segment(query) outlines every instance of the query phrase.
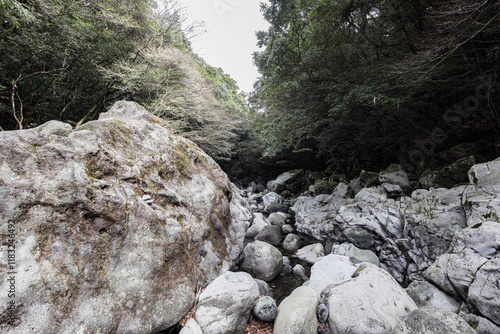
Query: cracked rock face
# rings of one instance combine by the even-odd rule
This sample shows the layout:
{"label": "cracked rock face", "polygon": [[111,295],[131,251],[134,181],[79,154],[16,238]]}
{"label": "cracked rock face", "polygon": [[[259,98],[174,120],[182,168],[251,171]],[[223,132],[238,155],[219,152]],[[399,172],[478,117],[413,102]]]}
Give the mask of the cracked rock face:
{"label": "cracked rock face", "polygon": [[500,280],[499,270],[500,266],[500,222],[486,222],[465,229],[456,233],[449,252],[440,256],[424,273],[426,279],[433,283],[445,292],[451,295],[457,294],[471,305],[478,309],[479,313],[492,321],[497,325],[500,325],[500,291],[498,287]]}
{"label": "cracked rock face", "polygon": [[[90,332],[111,333],[151,333],[170,327],[179,321],[193,305],[197,284],[206,284],[228,269],[242,251],[244,234],[252,216],[231,189],[229,180],[216,163],[191,142],[175,135],[162,125],[162,121],[132,102],[117,102],[109,112],[101,115],[99,120],[87,123],[70,132],[25,130],[0,133],[0,213],[2,239],[0,264],[3,268],[0,272],[0,333],[30,333],[34,327],[41,333],[67,333]],[[7,279],[6,275],[8,242],[7,221],[15,222],[16,318],[15,326],[8,325],[6,315]]]}

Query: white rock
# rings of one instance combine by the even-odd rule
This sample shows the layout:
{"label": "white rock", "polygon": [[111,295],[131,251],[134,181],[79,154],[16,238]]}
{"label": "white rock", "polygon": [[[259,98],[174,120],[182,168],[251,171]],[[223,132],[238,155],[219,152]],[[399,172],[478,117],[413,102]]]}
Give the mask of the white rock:
{"label": "white rock", "polygon": [[269,193],[263,196],[262,199],[264,206],[265,207],[266,207],[273,203],[281,203],[283,202],[283,198],[281,196],[274,192],[269,192]]}
{"label": "white rock", "polygon": [[329,326],[333,333],[389,333],[409,314],[418,307],[390,274],[374,265],[369,263],[362,263],[354,274],[354,278],[331,286],[324,290],[323,297],[330,311]]}
{"label": "white rock", "polygon": [[458,312],[461,304],[454,299],[437,288],[437,287],[426,281],[414,281],[405,289],[413,300],[414,300],[418,307],[429,306],[435,307],[443,310],[451,312],[456,313]]}
{"label": "white rock", "polygon": [[476,274],[475,280],[470,286],[468,292],[468,300],[471,304],[476,306],[481,314],[493,321],[498,326],[500,326],[500,291],[499,287],[500,281],[500,258],[496,258],[485,263]]}
{"label": "white rock", "polygon": [[317,322],[316,311],[318,304],[314,290],[308,287],[299,287],[281,302],[278,308],[279,312],[274,324],[273,331],[274,334],[308,333],[316,333]]}
{"label": "white rock", "polygon": [[369,250],[363,250],[351,244],[345,243],[334,247],[332,254],[343,255],[349,257],[350,261],[355,264],[363,262],[369,262],[379,266],[380,264],[379,260],[376,254]]}
{"label": "white rock", "polygon": [[254,213],[254,217],[252,225],[248,228],[246,232],[245,237],[249,238],[253,238],[259,234],[266,226],[270,226],[271,225],[267,219],[266,219],[262,213]]}
{"label": "white rock", "polygon": [[243,333],[256,299],[259,297],[259,289],[257,284],[253,278],[248,274],[243,272],[228,272],[220,276],[207,286],[204,292],[200,295],[195,316],[196,320],[204,333],[211,333],[215,334],[224,333]]}
{"label": "white rock", "polygon": [[179,333],[180,334],[203,334],[201,329],[200,327],[194,318],[190,318],[192,319],[189,319]]}
{"label": "white rock", "polygon": [[476,333],[468,323],[455,313],[430,306],[425,306],[413,311],[410,315],[393,330],[391,334],[461,334],[474,334]]}
{"label": "white rock", "polygon": [[325,251],[324,246],[320,243],[315,243],[317,244],[313,244],[309,245],[297,250],[296,254],[299,260],[300,260],[313,264],[319,261],[325,255]]}
{"label": "white rock", "polygon": [[348,257],[339,255],[330,254],[324,257],[312,266],[310,278],[308,286],[314,290],[319,301],[321,296],[321,294],[326,287],[332,284],[338,284],[350,279],[357,268],[356,266],[352,264]]}

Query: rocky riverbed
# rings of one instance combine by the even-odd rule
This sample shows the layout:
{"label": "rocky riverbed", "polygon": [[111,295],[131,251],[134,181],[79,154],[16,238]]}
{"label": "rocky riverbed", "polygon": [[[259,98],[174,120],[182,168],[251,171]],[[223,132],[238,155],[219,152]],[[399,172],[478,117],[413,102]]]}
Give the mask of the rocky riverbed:
{"label": "rocky riverbed", "polygon": [[[500,289],[498,285],[500,281],[500,232],[498,197],[500,190],[500,160],[472,166],[468,173],[469,183],[450,188],[411,189],[410,180],[400,166],[394,165],[377,175],[372,175],[371,186],[359,187],[360,179],[345,183],[340,182],[330,194],[314,195],[314,187],[301,196],[285,199],[273,190],[278,190],[287,195],[286,189],[293,189],[295,171],[285,173],[276,180],[269,182],[265,190],[253,184],[238,192],[253,215],[252,226],[247,230],[243,258],[232,270],[242,275],[250,274],[262,289],[259,295],[273,297],[276,303],[268,303],[268,314],[277,314],[272,328],[275,333],[500,333]],[[243,311],[247,322],[255,317],[261,321],[258,301]],[[206,330],[202,325],[200,333],[238,333],[238,329],[230,328],[222,321],[218,330]],[[226,307],[217,296],[205,295],[203,300],[208,300],[222,308]],[[195,319],[203,319],[205,310],[196,310]],[[234,297],[234,292],[223,292],[223,286],[217,293]],[[192,333],[186,329],[182,333]]]}
{"label": "rocky riverbed", "polygon": [[134,103],[121,101],[97,120],[72,130],[71,125],[52,121],[36,129],[0,132],[0,212],[2,240],[0,247],[0,332],[9,334],[42,333],[225,333],[378,333],[383,334],[500,333],[500,159],[476,165],[472,157],[458,162],[447,170],[457,172],[449,183],[428,173],[420,180],[410,179],[401,166],[392,165],[380,173],[362,173],[358,179],[343,182],[305,171],[288,171],[266,185],[253,183],[238,189],[216,163],[193,143],[173,134],[165,123]]}

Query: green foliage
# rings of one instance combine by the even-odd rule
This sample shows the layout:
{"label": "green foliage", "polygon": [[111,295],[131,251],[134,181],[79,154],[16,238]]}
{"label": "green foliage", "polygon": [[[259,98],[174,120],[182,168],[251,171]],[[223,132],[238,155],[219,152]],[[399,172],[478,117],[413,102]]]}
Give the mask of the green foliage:
{"label": "green foliage", "polygon": [[[141,36],[139,25],[144,23],[140,16],[132,25],[130,20],[117,20],[115,14],[123,5],[121,1],[115,1],[114,11],[108,11],[101,7],[99,2],[72,2],[52,0],[40,0],[31,3],[34,19],[30,24],[8,32],[6,36],[0,40],[0,85],[6,88],[1,91],[0,110],[1,118],[7,122],[1,125],[6,128],[36,125],[52,119],[61,119],[76,122],[89,110],[103,111],[106,101],[113,98],[113,92],[109,90],[110,83],[101,76],[97,70],[98,66],[107,66],[117,59],[122,58],[134,50],[136,41]],[[15,112],[19,121],[15,124],[12,116]],[[11,103],[15,103],[14,111]]]}
{"label": "green foliage", "polygon": [[135,100],[167,120],[174,129],[192,139],[216,159],[223,160],[231,157],[241,118],[249,112],[244,94],[239,93],[235,82],[220,69],[212,68],[190,50],[188,37],[197,31],[197,25],[186,26],[186,16],[178,0],[164,0],[157,4],[150,0],[108,0],[86,1],[30,0],[26,5],[30,13],[19,2],[0,0],[2,18],[7,21],[0,29],[0,129],[17,129],[36,126],[52,119],[58,119],[78,125],[96,118],[99,113],[105,111],[111,104],[120,99]]}
{"label": "green foliage", "polygon": [[14,0],[0,0],[0,22],[4,23],[5,21],[9,25],[15,27],[19,27],[23,23],[27,23],[34,20],[34,16],[18,1]]}
{"label": "green foliage", "polygon": [[[412,1],[360,0],[271,0],[268,5],[262,5],[263,16],[272,25],[267,32],[258,32],[259,45],[265,47],[263,51],[254,54],[254,61],[262,75],[250,100],[256,109],[265,111],[256,126],[266,141],[266,156],[279,156],[283,151],[296,152],[313,151],[345,172],[362,168],[380,168],[389,161],[394,161],[410,147],[409,142],[427,135],[455,98],[473,93],[478,82],[469,80],[495,68],[495,74],[499,66],[492,63],[480,69],[478,65],[486,65],[483,55],[472,59],[474,51],[489,52],[491,60],[497,59],[498,47],[493,47],[494,35],[498,36],[498,2],[477,4],[471,0],[456,0],[450,5],[429,0]],[[436,101],[432,95],[438,92],[446,96],[447,101]],[[471,41],[488,39],[488,44],[482,45]],[[470,72],[465,75],[459,76],[465,70]]]}

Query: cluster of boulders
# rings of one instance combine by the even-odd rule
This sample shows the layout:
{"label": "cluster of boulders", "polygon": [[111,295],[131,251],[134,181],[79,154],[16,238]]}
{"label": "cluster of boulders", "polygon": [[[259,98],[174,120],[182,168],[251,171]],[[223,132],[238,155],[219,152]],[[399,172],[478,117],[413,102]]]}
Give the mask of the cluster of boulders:
{"label": "cluster of boulders", "polygon": [[[363,172],[358,179],[347,182],[319,173],[298,170],[285,173],[265,185],[252,183],[242,191],[232,184],[216,163],[191,142],[172,134],[167,125],[134,103],[121,101],[97,120],[73,129],[67,124],[52,121],[36,129],[0,133],[0,212],[2,234],[15,241],[15,260],[7,255],[0,257],[1,268],[10,268],[14,282],[4,269],[0,274],[0,331],[4,333],[158,333],[175,325],[196,305],[194,317],[182,328],[182,334],[242,333],[252,319],[274,324],[273,333],[417,333],[500,333],[500,159],[479,165],[467,158],[439,172],[429,172],[420,180],[410,179],[400,165],[392,165],[380,173]],[[454,172],[449,188],[432,187],[446,182],[446,172]],[[0,246],[1,254],[11,254],[7,238]],[[459,172],[468,170],[469,183],[458,185],[463,179]],[[12,300],[15,305],[11,311],[7,307]],[[8,297],[14,287],[15,297]]]}
{"label": "cluster of boulders", "polygon": [[[499,207],[500,183],[500,159],[491,162],[474,165],[468,172],[470,182],[450,189],[444,188],[416,189],[400,166],[392,165],[382,173],[363,173],[360,178],[349,182],[339,182],[330,194],[314,195],[311,188],[306,190],[305,196],[290,198],[298,172],[289,172],[268,183],[267,188],[253,184],[241,192],[247,199],[254,220],[246,233],[247,242],[243,259],[235,269],[244,271],[256,279],[272,282],[275,277],[289,273],[302,278],[305,282],[279,303],[277,316],[274,320],[274,333],[480,333],[489,334],[500,333],[500,236]],[[291,267],[289,258],[302,260],[311,265],[310,271],[300,270],[301,264]],[[252,317],[249,305],[244,318]],[[269,293],[265,300],[272,300]],[[255,301],[262,300],[256,294]]]}

